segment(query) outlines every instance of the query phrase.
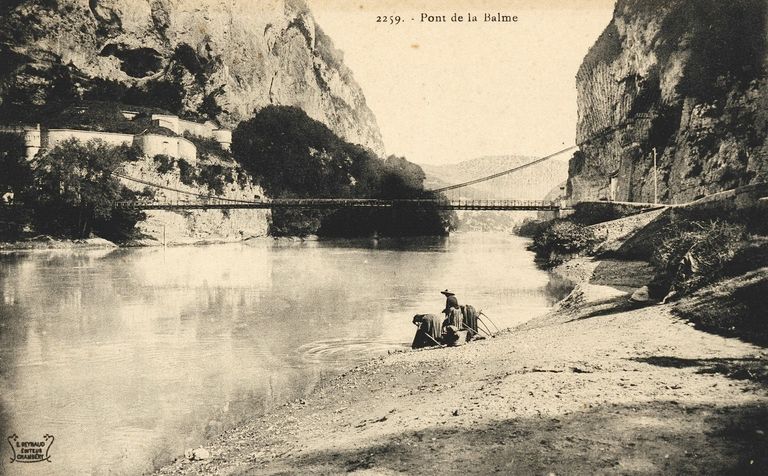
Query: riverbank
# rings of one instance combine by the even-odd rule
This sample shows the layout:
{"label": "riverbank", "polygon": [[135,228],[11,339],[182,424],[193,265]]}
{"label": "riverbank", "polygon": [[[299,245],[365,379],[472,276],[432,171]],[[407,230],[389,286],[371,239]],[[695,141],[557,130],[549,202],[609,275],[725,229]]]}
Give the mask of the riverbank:
{"label": "riverbank", "polygon": [[29,239],[9,242],[0,242],[0,251],[21,251],[44,250],[94,249],[117,248],[118,245],[106,239],[100,238],[77,239],[75,240],[54,238],[47,235],[40,235]]}
{"label": "riverbank", "polygon": [[264,235],[238,239],[198,239],[176,240],[165,244],[161,241],[150,238],[135,239],[122,243],[116,243],[106,239],[97,237],[84,239],[70,239],[56,238],[46,235],[41,235],[28,239],[6,242],[0,242],[0,252],[47,250],[67,250],[74,249],[85,250],[96,249],[119,248],[161,247],[220,245],[238,243],[244,243],[257,240],[270,240],[292,242],[315,241],[319,238],[312,236],[303,238],[293,237],[273,237]]}
{"label": "riverbank", "polygon": [[161,469],[158,474],[332,474],[355,471],[363,474],[514,473],[765,473],[768,469],[766,450],[768,425],[766,349],[699,331],[671,315],[668,305],[632,309],[627,302],[627,291],[642,265],[578,259],[561,266],[558,271],[579,282],[576,290],[550,313],[490,339],[459,348],[397,353],[365,363],[331,380],[315,392],[219,436],[205,447],[211,456],[201,461],[180,460]]}

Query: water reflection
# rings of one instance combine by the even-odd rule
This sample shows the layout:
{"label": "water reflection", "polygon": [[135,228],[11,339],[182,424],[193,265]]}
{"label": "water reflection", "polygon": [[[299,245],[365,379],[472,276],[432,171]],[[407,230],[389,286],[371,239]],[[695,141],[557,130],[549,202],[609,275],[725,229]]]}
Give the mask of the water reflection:
{"label": "water reflection", "polygon": [[[413,336],[412,314],[439,311],[444,301],[438,291],[447,287],[456,290],[460,300],[484,309],[500,327],[513,325],[545,311],[561,286],[551,286],[549,275],[536,269],[522,239],[508,236],[476,234],[431,239],[298,242],[267,241],[221,246],[0,255],[0,375],[3,430],[33,439],[49,432],[56,436],[55,472],[132,473],[146,471],[249,416],[311,390],[330,374],[358,360],[408,346]],[[19,471],[2,455],[4,473]]]}

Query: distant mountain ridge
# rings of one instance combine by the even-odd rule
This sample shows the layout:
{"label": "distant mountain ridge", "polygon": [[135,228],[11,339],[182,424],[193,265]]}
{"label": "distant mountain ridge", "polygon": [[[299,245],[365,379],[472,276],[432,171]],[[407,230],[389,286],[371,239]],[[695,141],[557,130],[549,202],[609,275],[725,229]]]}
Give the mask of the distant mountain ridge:
{"label": "distant mountain ridge", "polygon": [[[550,160],[490,181],[453,191],[454,196],[479,199],[522,199],[527,200],[542,199],[556,187],[568,178],[568,167],[567,156]],[[420,164],[426,175],[425,187],[430,189],[439,188],[484,177],[520,166],[538,159],[537,157],[514,155],[489,156],[472,159],[454,164],[431,165]]]}
{"label": "distant mountain ridge", "polygon": [[[568,155],[549,160],[496,179],[448,192],[449,198],[481,199],[511,199],[534,200],[552,199],[559,195],[559,188],[568,179]],[[535,161],[538,157],[514,155],[481,157],[453,164],[431,165],[421,165],[426,175],[425,188],[434,189],[469,181],[511,169]],[[536,212],[532,212],[460,211],[458,229],[464,231],[474,230],[511,232],[514,226],[527,218],[537,218]]]}

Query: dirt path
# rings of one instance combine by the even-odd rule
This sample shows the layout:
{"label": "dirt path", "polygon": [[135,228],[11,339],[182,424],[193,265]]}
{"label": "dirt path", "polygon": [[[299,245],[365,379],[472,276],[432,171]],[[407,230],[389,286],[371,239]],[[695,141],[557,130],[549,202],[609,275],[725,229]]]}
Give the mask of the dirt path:
{"label": "dirt path", "polygon": [[304,401],[292,403],[225,434],[208,446],[212,458],[202,461],[180,461],[161,470],[161,474],[331,474],[354,472],[361,474],[438,474],[442,473],[567,474],[619,473],[624,474],[712,474],[735,473],[768,474],[768,351],[737,341],[700,332],[669,315],[665,306],[637,309],[626,308],[626,296],[610,286],[586,286],[561,305],[556,312],[493,339],[461,347],[395,354],[358,367],[333,380]]}

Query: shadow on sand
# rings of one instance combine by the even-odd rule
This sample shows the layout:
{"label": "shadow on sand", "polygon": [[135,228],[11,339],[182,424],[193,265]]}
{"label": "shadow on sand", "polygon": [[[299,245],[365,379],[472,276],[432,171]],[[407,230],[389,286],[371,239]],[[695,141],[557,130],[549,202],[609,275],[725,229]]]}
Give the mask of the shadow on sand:
{"label": "shadow on sand", "polygon": [[645,363],[662,367],[684,368],[699,367],[698,374],[720,374],[735,380],[746,380],[768,386],[768,366],[765,359],[755,358],[719,358],[689,359],[667,356],[636,357],[629,360]]}
{"label": "shadow on sand", "polygon": [[555,418],[541,416],[497,421],[479,426],[449,415],[442,424],[421,430],[382,435],[375,445],[359,444],[361,440],[336,443],[341,449],[287,456],[266,464],[251,467],[248,472],[262,474],[334,474],[360,471],[364,474],[487,474],[491,473],[512,474],[638,474],[768,474],[768,455],[764,430],[768,428],[768,409],[763,406],[685,406],[667,400],[627,406],[605,405]]}

